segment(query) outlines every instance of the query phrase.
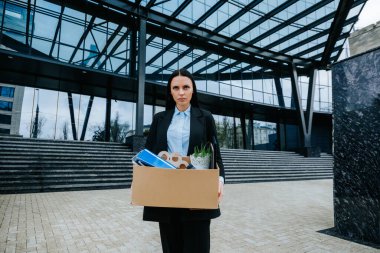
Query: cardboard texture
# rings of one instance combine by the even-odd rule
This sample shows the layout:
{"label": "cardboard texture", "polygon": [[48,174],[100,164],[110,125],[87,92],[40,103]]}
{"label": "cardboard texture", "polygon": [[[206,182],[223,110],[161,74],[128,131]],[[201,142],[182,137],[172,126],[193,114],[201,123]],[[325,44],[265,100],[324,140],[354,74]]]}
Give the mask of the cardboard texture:
{"label": "cardboard texture", "polygon": [[219,169],[198,170],[192,169],[175,169],[171,170],[153,167],[134,165],[133,170],[132,197],[132,205],[163,207],[189,208],[212,209],[218,209],[218,203]]}

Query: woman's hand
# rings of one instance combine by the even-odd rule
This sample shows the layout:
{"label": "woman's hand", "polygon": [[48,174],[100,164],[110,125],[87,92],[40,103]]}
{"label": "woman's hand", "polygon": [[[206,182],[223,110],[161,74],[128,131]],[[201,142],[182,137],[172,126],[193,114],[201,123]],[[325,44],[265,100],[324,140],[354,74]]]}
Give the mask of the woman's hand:
{"label": "woman's hand", "polygon": [[223,183],[219,181],[218,196],[218,203],[220,203],[222,199],[223,195],[223,191],[224,183]]}

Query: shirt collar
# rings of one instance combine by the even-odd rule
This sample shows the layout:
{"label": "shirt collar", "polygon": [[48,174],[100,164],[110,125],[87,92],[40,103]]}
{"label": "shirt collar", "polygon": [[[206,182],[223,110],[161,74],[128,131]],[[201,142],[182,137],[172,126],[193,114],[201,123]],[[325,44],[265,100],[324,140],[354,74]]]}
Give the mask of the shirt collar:
{"label": "shirt collar", "polygon": [[[183,113],[187,116],[190,116],[191,104]],[[178,115],[181,113],[175,105],[175,113],[173,114]]]}

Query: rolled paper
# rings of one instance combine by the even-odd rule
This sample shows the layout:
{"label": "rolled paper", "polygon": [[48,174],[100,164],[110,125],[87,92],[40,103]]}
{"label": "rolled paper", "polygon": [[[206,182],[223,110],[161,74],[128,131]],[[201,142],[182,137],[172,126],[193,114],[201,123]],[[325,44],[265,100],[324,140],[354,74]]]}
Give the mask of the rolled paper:
{"label": "rolled paper", "polygon": [[176,167],[179,169],[188,169],[186,168],[190,165],[185,161],[180,161],[182,162],[179,164],[180,165]]}
{"label": "rolled paper", "polygon": [[171,153],[169,158],[169,162],[178,168],[178,167],[182,161],[182,158],[179,153],[175,152]]}
{"label": "rolled paper", "polygon": [[180,166],[181,162],[177,162],[179,161],[175,162],[171,160],[169,162],[172,164],[177,168]]}
{"label": "rolled paper", "polygon": [[167,151],[163,151],[159,152],[158,156],[166,161],[169,161],[171,156],[170,155]]}
{"label": "rolled paper", "polygon": [[179,162],[177,163],[179,163],[182,161],[182,157],[179,153],[175,152],[171,154],[170,157],[171,161],[175,163]]}

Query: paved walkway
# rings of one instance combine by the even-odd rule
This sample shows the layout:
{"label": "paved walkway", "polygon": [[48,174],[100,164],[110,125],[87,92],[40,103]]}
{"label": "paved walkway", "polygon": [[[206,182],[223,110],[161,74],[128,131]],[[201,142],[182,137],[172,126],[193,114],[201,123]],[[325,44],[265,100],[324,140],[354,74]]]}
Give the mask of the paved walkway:
{"label": "paved walkway", "polygon": [[[157,223],[141,221],[142,208],[130,206],[130,189],[122,190],[107,190],[9,195],[0,195],[0,253],[7,252],[107,252],[160,252],[161,248]],[[335,252],[380,252],[379,250],[316,232],[333,227],[333,215],[332,180],[309,181],[264,183],[225,185],[225,198],[221,204],[222,216],[211,223],[211,252]]]}

